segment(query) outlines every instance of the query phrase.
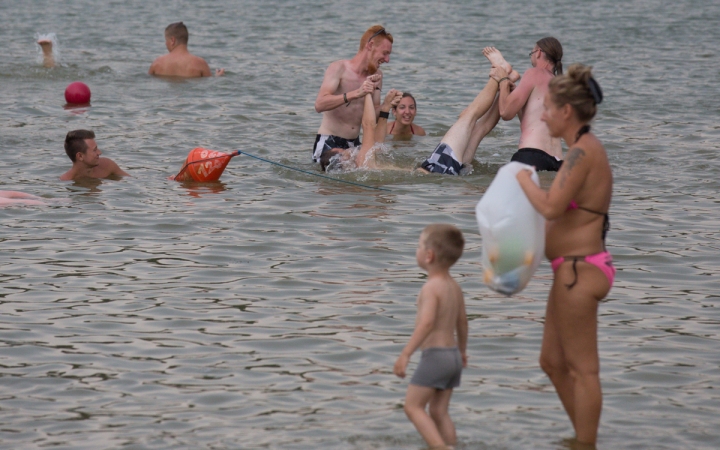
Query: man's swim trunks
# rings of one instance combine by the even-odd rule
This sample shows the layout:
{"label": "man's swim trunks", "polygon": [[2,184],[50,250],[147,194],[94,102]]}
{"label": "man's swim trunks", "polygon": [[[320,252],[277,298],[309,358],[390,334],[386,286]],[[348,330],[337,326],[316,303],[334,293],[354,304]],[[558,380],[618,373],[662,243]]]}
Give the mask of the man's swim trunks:
{"label": "man's swim trunks", "polygon": [[538,149],[530,148],[521,148],[512,156],[511,161],[516,161],[530,165],[535,167],[537,171],[558,171],[562,164],[562,160],[558,160],[557,158],[550,155],[546,152]]}
{"label": "man's swim trunks", "polygon": [[424,161],[421,165],[422,168],[432,173],[448,174],[453,175],[459,175],[462,168],[463,164],[456,159],[450,146],[444,143],[440,143],[433,152],[433,154]]}
{"label": "man's swim trunks", "polygon": [[353,140],[349,140],[344,138],[332,135],[323,135],[317,134],[313,150],[313,161],[318,163],[323,152],[336,148],[347,149],[351,147],[357,147],[361,145],[361,141],[358,137]]}
{"label": "man's swim trunks", "polygon": [[422,351],[421,359],[409,384],[438,389],[450,389],[460,386],[461,374],[463,368],[461,355],[458,347],[438,347],[434,348],[428,348]]}

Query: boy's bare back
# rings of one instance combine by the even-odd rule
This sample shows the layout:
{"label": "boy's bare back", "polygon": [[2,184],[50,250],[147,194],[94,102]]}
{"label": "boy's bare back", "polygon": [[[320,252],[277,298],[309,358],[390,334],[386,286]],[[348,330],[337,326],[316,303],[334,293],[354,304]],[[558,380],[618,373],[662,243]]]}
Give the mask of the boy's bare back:
{"label": "boy's bare back", "polygon": [[421,345],[421,349],[436,347],[453,347],[458,345],[455,335],[458,330],[467,321],[463,296],[461,288],[448,272],[431,276],[422,288],[418,296],[418,314],[416,320],[416,326],[425,314],[431,314],[435,317],[432,329]]}
{"label": "boy's bare back", "polygon": [[428,272],[428,279],[421,289],[417,299],[417,313],[414,332],[395,364],[393,371],[397,376],[404,378],[407,365],[411,356],[418,348],[425,349],[442,347],[446,348],[457,347],[461,354],[463,365],[467,363],[466,352],[468,327],[463,295],[459,285],[449,273],[450,268],[461,256],[464,244],[462,233],[456,227],[442,224],[435,224],[427,226],[421,234],[416,252],[417,264]]}
{"label": "boy's bare back", "polygon": [[[421,289],[417,299],[417,313],[414,332],[396,361],[392,372],[404,379],[410,357],[419,347],[423,350],[421,360],[408,388],[404,409],[408,417],[431,448],[445,448],[456,443],[457,439],[454,425],[448,413],[450,398],[455,387],[459,386],[462,369],[468,364],[466,355],[468,327],[463,295],[459,285],[450,275],[449,270],[462,254],[465,241],[459,229],[446,224],[433,224],[426,227],[421,234],[416,252],[417,264],[428,272],[428,279]],[[431,416],[425,409],[431,403]]]}

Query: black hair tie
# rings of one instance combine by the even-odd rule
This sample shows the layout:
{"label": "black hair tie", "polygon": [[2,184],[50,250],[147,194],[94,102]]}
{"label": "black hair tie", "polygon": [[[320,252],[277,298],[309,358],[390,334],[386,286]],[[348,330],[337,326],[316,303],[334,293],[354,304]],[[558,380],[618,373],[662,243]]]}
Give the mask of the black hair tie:
{"label": "black hair tie", "polygon": [[596,105],[600,104],[603,99],[603,94],[601,89],[599,85],[595,79],[591,75],[588,79],[588,86]]}

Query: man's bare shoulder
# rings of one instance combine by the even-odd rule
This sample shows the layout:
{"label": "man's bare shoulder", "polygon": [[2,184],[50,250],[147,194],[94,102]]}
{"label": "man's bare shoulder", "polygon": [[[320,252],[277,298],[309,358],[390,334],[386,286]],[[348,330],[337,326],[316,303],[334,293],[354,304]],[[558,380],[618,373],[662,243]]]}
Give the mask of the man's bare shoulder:
{"label": "man's bare shoulder", "polygon": [[521,79],[521,83],[526,83],[534,85],[543,84],[549,83],[549,80],[554,76],[549,72],[547,70],[534,67],[532,67],[525,71]]}
{"label": "man's bare shoulder", "polygon": [[448,274],[445,276],[430,277],[423,286],[422,291],[427,294],[432,295],[440,299],[444,299],[450,291],[454,292],[459,289],[459,284]]}
{"label": "man's bare shoulder", "polygon": [[193,61],[193,63],[198,64],[202,64],[207,65],[207,63],[205,59],[199,56],[193,54],[189,54],[189,60]]}
{"label": "man's bare shoulder", "polygon": [[168,55],[161,55],[163,56],[159,56],[150,64],[150,68],[147,72],[151,75],[154,75],[163,64],[163,62]]}
{"label": "man's bare shoulder", "polygon": [[195,55],[191,55],[193,67],[202,72],[202,76],[209,76],[211,75],[209,66],[205,59],[201,57]]}
{"label": "man's bare shoulder", "polygon": [[119,167],[119,165],[109,158],[101,157],[99,161],[99,165],[93,170],[93,174],[98,178],[107,178],[113,176],[128,176],[128,174]]}
{"label": "man's bare shoulder", "polygon": [[350,60],[336,60],[329,64],[326,70],[326,75],[331,74],[336,75],[340,75],[346,71],[348,67]]}
{"label": "man's bare shoulder", "polygon": [[158,75],[162,74],[164,68],[167,60],[170,55],[161,55],[154,60],[151,65],[149,69],[148,73],[152,75]]}

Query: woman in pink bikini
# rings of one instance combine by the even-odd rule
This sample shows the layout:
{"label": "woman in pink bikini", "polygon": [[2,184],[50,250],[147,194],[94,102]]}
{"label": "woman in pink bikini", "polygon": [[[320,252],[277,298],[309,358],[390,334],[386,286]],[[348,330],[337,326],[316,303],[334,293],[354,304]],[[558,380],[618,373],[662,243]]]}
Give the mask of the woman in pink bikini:
{"label": "woman in pink bikini", "polygon": [[570,150],[549,190],[542,190],[531,181],[529,171],[521,171],[516,177],[532,205],[548,220],[546,234],[546,255],[551,261],[554,277],[547,305],[540,361],[541,367],[549,376],[574,427],[578,443],[595,445],[602,405],[597,338],[597,318],[598,302],[607,295],[612,285],[615,273],[611,256],[605,248],[605,236],[609,227],[608,211],[611,202],[613,179],[606,151],[595,135],[591,133],[589,123],[592,119],[602,98],[600,87],[591,75],[591,68],[577,64],[570,67],[567,74],[554,77],[549,84],[549,90],[545,98],[542,119],[547,125],[551,136],[563,138]]}
{"label": "woman in pink bikini", "polygon": [[393,135],[395,140],[410,140],[413,135],[422,136],[426,135],[425,129],[416,124],[412,124],[416,115],[416,102],[413,96],[408,92],[403,92],[401,101],[397,106],[393,108],[393,112],[396,119],[395,121],[388,123],[388,134]]}

